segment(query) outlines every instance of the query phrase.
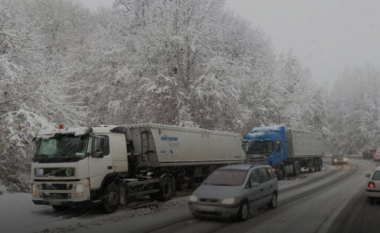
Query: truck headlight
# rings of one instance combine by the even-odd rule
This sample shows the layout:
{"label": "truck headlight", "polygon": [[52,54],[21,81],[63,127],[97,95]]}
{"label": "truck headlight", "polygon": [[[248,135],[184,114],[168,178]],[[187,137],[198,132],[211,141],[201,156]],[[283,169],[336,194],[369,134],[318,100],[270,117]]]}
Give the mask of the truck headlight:
{"label": "truck headlight", "polygon": [[31,183],[31,192],[32,196],[36,196],[36,185],[33,183]]}
{"label": "truck headlight", "polygon": [[83,189],[83,184],[77,184],[76,187],[76,197],[82,197],[83,195],[84,187]]}
{"label": "truck headlight", "polygon": [[193,195],[192,194],[189,198],[189,201],[192,202],[197,202],[198,200],[197,196]]}
{"label": "truck headlight", "polygon": [[232,205],[236,203],[237,202],[237,198],[235,197],[229,197],[231,198],[227,198],[223,200],[222,200],[221,204],[224,205]]}
{"label": "truck headlight", "polygon": [[339,160],[335,159],[334,158],[334,162],[337,162]]}
{"label": "truck headlight", "polygon": [[348,159],[346,158],[342,159],[345,161],[348,161]]}

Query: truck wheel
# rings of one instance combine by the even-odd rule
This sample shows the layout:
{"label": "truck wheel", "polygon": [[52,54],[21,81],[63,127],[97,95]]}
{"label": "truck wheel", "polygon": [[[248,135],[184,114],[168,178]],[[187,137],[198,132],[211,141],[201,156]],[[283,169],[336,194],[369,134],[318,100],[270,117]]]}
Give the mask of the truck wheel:
{"label": "truck wheel", "polygon": [[105,191],[103,199],[103,209],[105,213],[111,213],[115,212],[118,208],[119,201],[120,197],[119,190],[118,186],[114,183],[112,183],[108,185]]}
{"label": "truck wheel", "polygon": [[238,220],[242,221],[246,221],[248,219],[249,215],[249,207],[247,202],[243,202],[241,206],[238,214]]}
{"label": "truck wheel", "polygon": [[294,166],[295,168],[293,174],[294,176],[298,176],[300,171],[300,167],[296,166]]}
{"label": "truck wheel", "polygon": [[277,175],[278,180],[282,180],[284,177],[284,173],[283,169],[279,169],[278,172],[278,177]]}
{"label": "truck wheel", "polygon": [[271,201],[268,205],[269,208],[274,209],[277,207],[277,193],[273,193]]}
{"label": "truck wheel", "polygon": [[171,199],[175,192],[175,185],[171,178],[169,177],[164,177],[161,181],[160,183],[160,187],[159,198],[157,198],[161,201],[166,201]]}

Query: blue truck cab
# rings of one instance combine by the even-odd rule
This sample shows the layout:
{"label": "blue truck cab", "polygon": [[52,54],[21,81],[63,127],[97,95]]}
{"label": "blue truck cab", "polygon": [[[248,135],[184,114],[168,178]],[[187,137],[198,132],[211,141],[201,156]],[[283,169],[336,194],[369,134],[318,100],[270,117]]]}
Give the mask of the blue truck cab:
{"label": "blue truck cab", "polygon": [[272,127],[256,127],[251,130],[248,134],[244,135],[243,142],[243,148],[246,153],[247,157],[247,162],[257,164],[264,164],[272,166],[274,168],[278,168],[281,162],[286,160],[286,155],[287,148],[285,130],[285,126],[274,126]]}

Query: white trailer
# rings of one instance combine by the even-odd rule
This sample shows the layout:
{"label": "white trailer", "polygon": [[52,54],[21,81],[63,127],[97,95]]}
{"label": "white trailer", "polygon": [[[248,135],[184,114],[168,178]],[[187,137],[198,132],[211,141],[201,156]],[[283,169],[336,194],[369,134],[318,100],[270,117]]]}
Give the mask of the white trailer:
{"label": "white trailer", "polygon": [[[325,156],[325,149],[322,138],[322,134],[313,132],[303,131],[291,129],[292,130],[286,130],[287,152],[287,157],[286,162],[285,168],[287,174],[292,174],[298,175],[299,169],[303,167],[311,172],[322,171],[323,162],[321,158]],[[291,166],[286,166],[287,165],[293,165]]]}
{"label": "white trailer", "polygon": [[194,187],[201,182],[217,167],[225,165],[244,162],[245,154],[241,146],[242,139],[240,134],[207,130],[203,129],[154,124],[135,124],[137,125],[108,126],[73,128],[65,128],[50,130],[45,130],[39,133],[36,139],[37,149],[32,164],[32,192],[34,204],[52,205],[54,209],[59,210],[75,204],[100,202],[103,206],[106,213],[114,212],[119,204],[126,205],[131,199],[141,196],[148,195],[152,198],[165,201],[175,195],[176,191],[184,187]]}

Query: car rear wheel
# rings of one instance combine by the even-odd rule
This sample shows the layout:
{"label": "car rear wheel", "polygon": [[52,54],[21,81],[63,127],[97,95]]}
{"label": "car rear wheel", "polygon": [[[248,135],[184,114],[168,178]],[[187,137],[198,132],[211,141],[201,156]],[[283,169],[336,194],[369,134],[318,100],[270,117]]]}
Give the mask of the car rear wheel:
{"label": "car rear wheel", "polygon": [[245,202],[241,205],[238,215],[238,219],[241,221],[246,221],[248,219],[249,215],[249,207],[247,202]]}

